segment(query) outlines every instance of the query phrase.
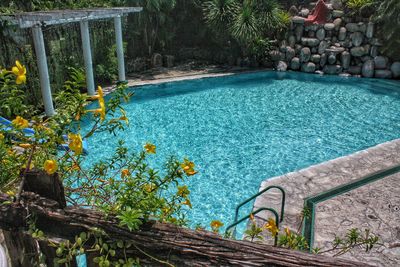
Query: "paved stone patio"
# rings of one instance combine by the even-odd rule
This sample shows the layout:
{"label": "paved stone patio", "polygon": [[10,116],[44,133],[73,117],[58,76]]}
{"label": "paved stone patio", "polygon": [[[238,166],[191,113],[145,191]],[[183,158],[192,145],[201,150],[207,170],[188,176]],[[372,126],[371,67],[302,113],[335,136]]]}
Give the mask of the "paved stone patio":
{"label": "paved stone patio", "polygon": [[[375,252],[367,254],[360,250],[355,250],[351,253],[341,256],[349,259],[361,261],[378,266],[400,266],[400,210],[400,173],[385,178],[319,204],[316,210],[316,228],[314,245],[323,248],[327,248],[335,233],[342,237],[349,228],[368,228],[374,233],[380,236],[380,242],[384,243],[386,247],[381,247]],[[297,230],[301,221],[300,214],[304,205],[304,199],[336,187],[364,177],[376,172],[391,168],[400,165],[400,138],[356,153],[319,164],[302,170],[266,180],[260,185],[260,190],[271,185],[279,185],[285,189],[287,195],[284,221],[280,228],[288,227],[293,231]],[[273,190],[269,193],[259,196],[254,203],[254,210],[263,207],[273,207],[279,210],[280,196],[278,190]],[[271,215],[261,212],[257,219],[266,219]]]}

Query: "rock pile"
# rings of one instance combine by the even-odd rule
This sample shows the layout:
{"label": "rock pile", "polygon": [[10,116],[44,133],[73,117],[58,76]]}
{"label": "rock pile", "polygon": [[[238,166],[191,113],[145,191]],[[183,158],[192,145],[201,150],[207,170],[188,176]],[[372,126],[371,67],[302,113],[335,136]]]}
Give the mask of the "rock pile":
{"label": "rock pile", "polygon": [[281,42],[279,49],[270,52],[270,58],[274,61],[274,65],[278,71],[295,70],[311,73],[339,74],[348,76],[353,75],[357,76],[381,78],[400,78],[400,62],[391,62],[389,58],[379,54],[379,49],[382,45],[381,41],[375,36],[376,26],[373,22],[354,22],[352,18],[346,17],[343,11],[336,9],[330,5],[331,11],[327,23],[323,24],[314,24],[307,26],[305,24],[305,19],[310,12],[307,8],[299,11],[297,16],[292,17],[291,29],[287,39]]}

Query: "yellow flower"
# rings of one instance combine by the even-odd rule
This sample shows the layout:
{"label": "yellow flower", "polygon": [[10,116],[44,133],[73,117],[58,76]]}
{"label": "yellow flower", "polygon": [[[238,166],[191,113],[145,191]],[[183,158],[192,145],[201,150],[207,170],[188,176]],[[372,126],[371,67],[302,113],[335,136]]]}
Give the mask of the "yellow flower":
{"label": "yellow flower", "polygon": [[266,224],[264,225],[264,229],[269,230],[267,231],[271,232],[272,236],[274,236],[274,237],[278,234],[279,230],[277,227],[276,223],[274,219],[270,218]]}
{"label": "yellow flower", "polygon": [[69,148],[73,151],[74,151],[76,155],[80,155],[82,152],[83,151],[82,138],[80,134],[76,134],[70,133],[68,136],[69,140],[70,140],[69,144]]}
{"label": "yellow flower", "polygon": [[101,86],[98,86],[98,94],[97,96],[93,96],[92,99],[98,99],[99,104],[100,108],[92,110],[88,110],[87,112],[93,112],[96,114],[100,115],[101,122],[105,120],[106,112],[104,96],[103,91]]}
{"label": "yellow flower", "polygon": [[217,220],[213,220],[210,224],[211,227],[214,232],[218,232],[219,228],[223,226],[224,225],[221,221]]}
{"label": "yellow flower", "polygon": [[121,111],[122,115],[119,119],[119,120],[124,121],[125,121],[126,125],[127,124],[129,123],[129,119],[127,118],[126,113],[123,109],[119,110]]}
{"label": "yellow flower", "polygon": [[28,127],[29,125],[28,121],[23,118],[19,116],[17,116],[12,122],[13,126],[19,129],[23,129]]}
{"label": "yellow flower", "polygon": [[178,186],[178,190],[177,195],[178,196],[185,198],[190,194],[190,192],[187,186],[185,185],[183,186]]}
{"label": "yellow flower", "polygon": [[17,65],[12,68],[12,73],[17,77],[16,80],[16,84],[20,85],[18,84],[26,83],[26,70],[25,66],[23,66],[17,59],[16,64]]}
{"label": "yellow flower", "polygon": [[151,193],[156,187],[156,185],[152,183],[148,183],[150,184],[145,184],[144,183],[143,188],[146,192]]}
{"label": "yellow flower", "polygon": [[7,195],[11,197],[14,197],[16,194],[14,191],[10,190],[6,192]]}
{"label": "yellow flower", "polygon": [[155,154],[156,152],[156,146],[150,143],[146,143],[145,147],[144,145],[144,149],[145,149],[147,153],[151,154]]}
{"label": "yellow flower", "polygon": [[0,142],[2,139],[3,141],[5,137],[1,132],[0,134]]}
{"label": "yellow flower", "polygon": [[251,213],[249,218],[250,218],[251,221],[254,221],[255,219],[254,215]]}
{"label": "yellow flower", "polygon": [[50,175],[54,174],[57,171],[58,167],[57,162],[54,160],[46,160],[44,164],[44,170]]}
{"label": "yellow flower", "polygon": [[31,144],[25,143],[23,144],[19,144],[18,146],[23,148],[26,149],[30,148],[33,146]]}
{"label": "yellow flower", "polygon": [[287,236],[290,236],[291,234],[291,233],[288,227],[287,226],[284,230]]}
{"label": "yellow flower", "polygon": [[123,178],[130,175],[130,173],[128,169],[123,169],[121,172],[121,178]]}
{"label": "yellow flower", "polygon": [[190,200],[188,199],[186,199],[182,204],[182,205],[186,205],[190,208],[192,208],[192,205]]}
{"label": "yellow flower", "polygon": [[196,174],[198,172],[194,170],[195,164],[187,159],[184,159],[184,161],[181,165],[181,167],[184,171],[187,174],[185,175],[191,176]]}

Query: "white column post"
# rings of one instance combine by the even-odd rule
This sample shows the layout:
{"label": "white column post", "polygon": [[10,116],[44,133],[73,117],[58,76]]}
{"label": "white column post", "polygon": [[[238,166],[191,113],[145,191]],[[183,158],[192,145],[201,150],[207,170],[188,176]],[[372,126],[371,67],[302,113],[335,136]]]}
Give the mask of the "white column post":
{"label": "white column post", "polygon": [[93,72],[93,67],[91,49],[90,41],[89,28],[88,21],[86,20],[82,20],[84,21],[80,21],[80,26],[82,42],[84,61],[85,66],[86,80],[88,95],[95,95],[95,86]]}
{"label": "white column post", "polygon": [[122,29],[121,16],[118,16],[114,18],[114,22],[116,39],[116,44],[118,63],[118,73],[119,81],[126,81],[125,72],[124,53],[123,48]]}
{"label": "white column post", "polygon": [[41,26],[37,25],[32,28],[33,38],[39,73],[42,97],[45,109],[46,115],[51,116],[55,114],[53,105],[52,96],[49,77],[47,61],[45,48],[43,34]]}

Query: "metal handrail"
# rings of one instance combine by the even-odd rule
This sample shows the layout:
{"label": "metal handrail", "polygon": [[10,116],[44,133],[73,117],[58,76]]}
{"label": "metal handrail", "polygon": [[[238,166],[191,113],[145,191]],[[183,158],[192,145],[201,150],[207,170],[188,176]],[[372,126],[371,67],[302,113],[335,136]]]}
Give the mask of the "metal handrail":
{"label": "metal handrail", "polygon": [[[236,207],[235,214],[234,222],[236,222],[238,218],[239,210],[241,207],[260,195],[270,190],[271,189],[277,189],[281,191],[282,195],[281,208],[280,217],[280,221],[281,223],[283,221],[284,213],[285,199],[286,195],[284,190],[282,187],[278,186],[269,186],[267,187],[251,197],[247,199],[241,203]],[[236,234],[236,227],[234,230],[234,234]]]}
{"label": "metal handrail", "polygon": [[[235,236],[236,234],[236,226],[240,223],[250,218],[251,215],[254,215],[262,211],[267,210],[273,213],[275,217],[275,220],[277,228],[279,228],[279,224],[280,220],[279,221],[279,216],[275,209],[271,208],[267,208],[263,207],[264,208],[260,208],[255,211],[244,217],[239,220],[237,220],[232,224],[227,227],[225,231],[225,235],[228,235],[229,233],[229,229],[235,227],[233,233]],[[276,246],[277,242],[277,235],[273,238],[275,238],[274,243]]]}

